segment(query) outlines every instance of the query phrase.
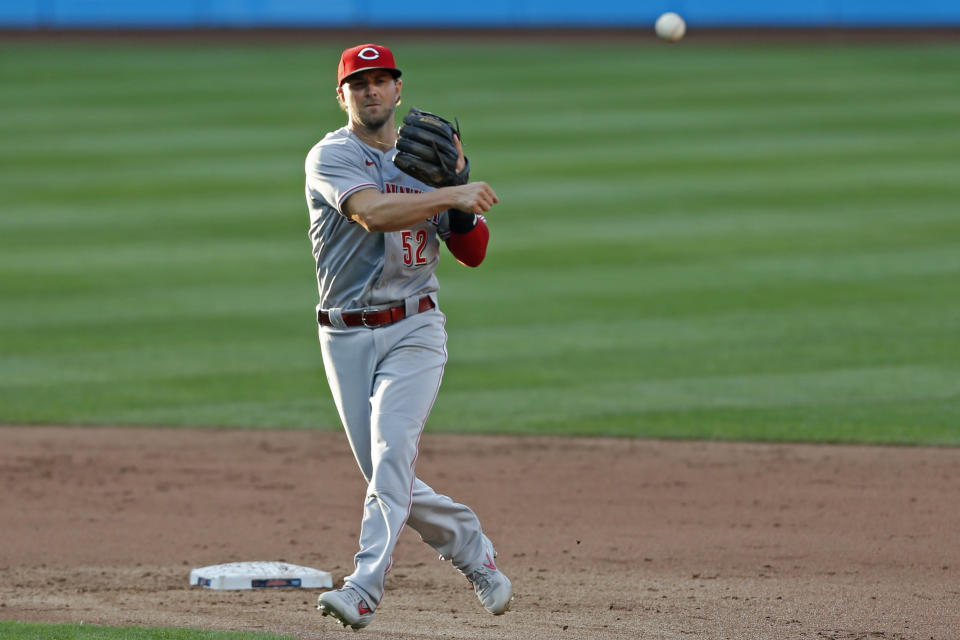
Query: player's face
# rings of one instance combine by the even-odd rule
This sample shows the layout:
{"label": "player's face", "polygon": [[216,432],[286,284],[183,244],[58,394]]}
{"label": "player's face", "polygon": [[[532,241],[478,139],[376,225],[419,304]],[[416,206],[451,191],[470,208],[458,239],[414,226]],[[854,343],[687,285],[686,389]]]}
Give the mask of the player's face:
{"label": "player's face", "polygon": [[355,74],[347,79],[337,91],[351,118],[369,130],[377,130],[390,121],[400,97],[402,81],[395,79],[391,72],[384,70],[371,70]]}

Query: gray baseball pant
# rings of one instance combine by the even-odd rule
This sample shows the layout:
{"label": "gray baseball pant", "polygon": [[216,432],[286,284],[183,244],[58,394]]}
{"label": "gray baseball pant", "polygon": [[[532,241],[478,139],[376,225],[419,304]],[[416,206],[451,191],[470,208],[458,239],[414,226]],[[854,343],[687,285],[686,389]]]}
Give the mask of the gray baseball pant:
{"label": "gray baseball pant", "polygon": [[479,565],[484,553],[482,528],[473,510],[437,493],[414,475],[420,437],[439,390],[447,357],[446,348],[445,316],[436,308],[383,327],[336,328],[320,326],[319,334],[327,380],[355,458],[368,485],[364,502],[359,551],[354,558],[355,570],[344,583],[360,590],[374,607],[382,600],[385,577],[392,563],[392,554],[402,529],[407,522],[441,556],[463,571]]}

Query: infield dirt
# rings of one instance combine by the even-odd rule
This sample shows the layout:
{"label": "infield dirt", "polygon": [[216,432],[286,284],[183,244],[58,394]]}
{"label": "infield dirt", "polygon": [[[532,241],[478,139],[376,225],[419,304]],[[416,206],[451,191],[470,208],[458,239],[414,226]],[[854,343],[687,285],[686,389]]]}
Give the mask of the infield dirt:
{"label": "infield dirt", "polygon": [[[474,507],[500,552],[499,564],[515,582],[514,610],[498,618],[483,612],[465,580],[407,528],[397,549],[386,596],[371,627],[360,633],[369,638],[599,638],[702,639],[789,638],[954,640],[960,628],[960,449],[945,449],[454,436],[425,434],[417,474],[437,489]],[[240,560],[282,560],[329,570],[338,582],[351,571],[365,486],[341,432],[22,427],[0,427],[0,519],[4,523],[0,551],[0,619],[116,625],[174,626],[227,630],[263,630],[304,638],[343,638],[343,630],[313,610],[318,592],[289,589],[225,592],[187,586],[190,568]]]}

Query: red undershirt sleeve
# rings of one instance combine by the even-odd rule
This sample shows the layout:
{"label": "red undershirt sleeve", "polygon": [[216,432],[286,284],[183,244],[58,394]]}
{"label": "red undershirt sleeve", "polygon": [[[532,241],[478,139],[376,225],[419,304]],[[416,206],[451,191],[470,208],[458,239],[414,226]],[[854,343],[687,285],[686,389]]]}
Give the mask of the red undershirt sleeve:
{"label": "red undershirt sleeve", "polygon": [[484,259],[490,235],[488,227],[483,216],[478,216],[478,221],[475,227],[465,234],[451,233],[446,241],[447,247],[458,261],[466,266],[475,267],[479,266]]}

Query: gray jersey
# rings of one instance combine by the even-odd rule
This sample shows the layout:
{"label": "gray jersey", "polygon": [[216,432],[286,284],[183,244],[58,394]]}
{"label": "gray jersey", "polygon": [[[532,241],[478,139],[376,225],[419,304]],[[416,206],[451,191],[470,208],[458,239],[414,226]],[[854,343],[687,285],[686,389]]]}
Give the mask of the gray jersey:
{"label": "gray jersey", "polygon": [[386,233],[369,232],[342,214],[343,203],[349,196],[363,189],[375,188],[384,193],[419,193],[432,188],[398,170],[392,161],[397,149],[382,152],[365,144],[344,126],[328,134],[310,150],[305,163],[306,182],[305,192],[310,218],[309,236],[313,247],[320,298],[318,308],[328,311],[332,309],[352,310],[390,305],[437,291],[438,287],[435,268],[439,260],[439,233],[445,237],[448,232],[446,214],[435,216],[406,230]]}

